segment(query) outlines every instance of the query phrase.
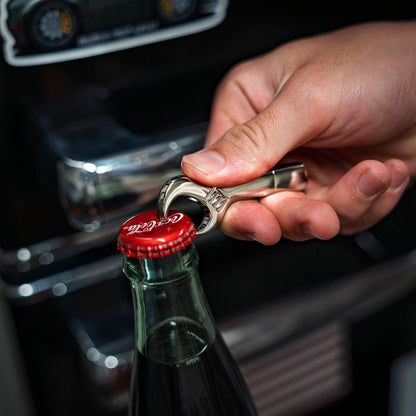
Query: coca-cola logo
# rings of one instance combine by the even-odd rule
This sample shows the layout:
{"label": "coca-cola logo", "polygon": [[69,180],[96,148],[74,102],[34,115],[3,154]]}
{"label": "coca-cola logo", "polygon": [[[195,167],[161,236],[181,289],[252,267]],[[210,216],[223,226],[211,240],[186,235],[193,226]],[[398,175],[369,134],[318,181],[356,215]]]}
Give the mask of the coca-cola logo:
{"label": "coca-cola logo", "polygon": [[176,213],[166,217],[163,221],[157,220],[152,220],[138,224],[130,225],[125,226],[126,234],[129,235],[137,233],[150,232],[162,226],[165,226],[170,223],[173,224],[177,223],[185,216],[181,213]]}

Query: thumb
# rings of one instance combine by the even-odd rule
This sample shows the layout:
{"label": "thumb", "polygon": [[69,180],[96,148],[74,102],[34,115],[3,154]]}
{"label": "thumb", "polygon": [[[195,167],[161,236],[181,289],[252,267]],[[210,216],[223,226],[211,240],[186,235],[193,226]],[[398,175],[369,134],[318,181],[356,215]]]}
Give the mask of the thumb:
{"label": "thumb", "polygon": [[312,129],[306,125],[305,119],[312,119],[305,114],[305,105],[300,103],[298,98],[288,101],[279,95],[271,104],[246,123],[232,127],[220,139],[210,146],[198,152],[182,157],[182,169],[185,174],[198,182],[211,186],[233,186],[253,180],[271,169],[287,153],[305,142]]}

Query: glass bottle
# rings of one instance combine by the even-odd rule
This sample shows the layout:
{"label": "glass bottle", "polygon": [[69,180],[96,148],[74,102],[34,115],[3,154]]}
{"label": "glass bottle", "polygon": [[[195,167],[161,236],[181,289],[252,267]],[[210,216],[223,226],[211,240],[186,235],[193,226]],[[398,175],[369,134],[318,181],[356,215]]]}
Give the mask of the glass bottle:
{"label": "glass bottle", "polygon": [[195,226],[183,212],[171,211],[164,222],[158,220],[156,211],[150,211],[132,218],[123,225],[119,232],[118,245],[124,256],[124,273],[132,283],[135,314],[136,345],[131,387],[129,416],[244,416],[257,414],[250,394],[237,366],[217,329],[202,288],[197,269],[198,254],[192,241],[195,235]]}

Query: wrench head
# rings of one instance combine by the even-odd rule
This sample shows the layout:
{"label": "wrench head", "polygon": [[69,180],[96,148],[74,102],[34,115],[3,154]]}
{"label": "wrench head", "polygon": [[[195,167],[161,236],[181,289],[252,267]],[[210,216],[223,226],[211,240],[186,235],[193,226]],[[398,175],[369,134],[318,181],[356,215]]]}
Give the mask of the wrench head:
{"label": "wrench head", "polygon": [[182,175],[170,179],[162,186],[157,202],[157,208],[159,219],[162,220],[166,217],[170,207],[175,200],[179,197],[185,197],[196,203],[202,208],[203,214],[202,220],[200,224],[196,226],[197,230],[197,235],[203,234],[210,231],[216,227],[218,219],[218,213],[215,207],[207,200],[207,196],[209,189],[190,180],[187,176]]}

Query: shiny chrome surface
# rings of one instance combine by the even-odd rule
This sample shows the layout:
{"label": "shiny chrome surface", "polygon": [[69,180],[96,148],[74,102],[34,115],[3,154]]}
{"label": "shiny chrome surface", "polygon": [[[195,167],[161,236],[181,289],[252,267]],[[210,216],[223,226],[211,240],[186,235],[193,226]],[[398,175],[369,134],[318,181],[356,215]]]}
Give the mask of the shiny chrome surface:
{"label": "shiny chrome surface", "polygon": [[161,186],[169,178],[180,173],[180,162],[183,155],[198,150],[204,145],[206,127],[204,123],[172,134],[170,139],[154,137],[154,144],[148,144],[126,151],[112,154],[106,157],[78,159],[66,157],[59,161],[57,166],[60,198],[69,222],[75,228],[82,231],[96,231],[104,225],[127,217],[156,199]]}
{"label": "shiny chrome surface", "polygon": [[18,250],[6,250],[0,249],[0,274],[13,274],[18,273],[23,276],[27,273],[46,268],[62,260],[66,260],[90,249],[93,249],[115,241],[119,227],[122,222],[111,224],[102,227],[98,230],[92,233],[84,232],[77,232],[73,234],[54,238],[36,243],[32,245],[20,247]]}
{"label": "shiny chrome surface", "polygon": [[34,281],[15,285],[3,283],[0,287],[3,295],[10,300],[19,304],[35,304],[43,301],[49,299],[61,297],[71,293],[102,282],[120,277],[122,268],[122,260],[120,255],[116,254],[100,260],[60,272],[47,277],[41,278]]}
{"label": "shiny chrome surface", "polygon": [[197,234],[203,234],[212,230],[222,219],[228,207],[236,201],[265,197],[281,190],[285,190],[301,191],[306,187],[307,181],[306,170],[304,165],[300,163],[295,163],[288,165],[283,165],[269,172],[255,180],[238,186],[225,188],[210,187],[204,186],[193,181],[184,175],[175,177],[167,181],[162,187],[159,194],[158,203],[158,214],[161,219],[165,218],[170,207],[176,198],[184,196],[198,203],[202,208],[204,212],[204,216],[202,221],[197,228]]}

